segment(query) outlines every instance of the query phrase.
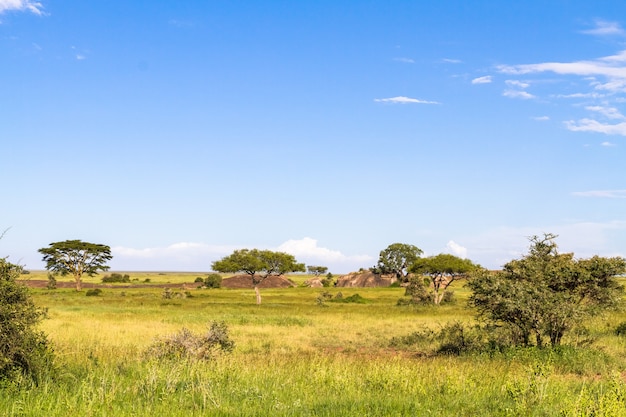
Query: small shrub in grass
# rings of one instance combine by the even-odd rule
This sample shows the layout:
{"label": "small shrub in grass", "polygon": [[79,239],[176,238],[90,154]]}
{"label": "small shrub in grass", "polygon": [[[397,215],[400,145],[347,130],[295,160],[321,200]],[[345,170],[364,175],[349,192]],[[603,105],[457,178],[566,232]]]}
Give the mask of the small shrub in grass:
{"label": "small shrub in grass", "polygon": [[337,303],[351,303],[364,304],[369,302],[369,301],[361,296],[357,293],[347,297],[339,296],[339,292],[336,297],[330,300],[329,301]]}
{"label": "small shrub in grass", "polygon": [[203,335],[198,335],[185,328],[173,335],[155,340],[145,353],[146,358],[175,360],[182,359],[211,360],[219,352],[227,353],[233,351],[235,343],[229,337],[227,325],[223,322],[217,322],[213,321],[207,333]]}
{"label": "small shrub in grass", "polygon": [[86,291],[85,295],[88,296],[99,296],[102,292],[102,290],[98,288],[94,288]]}
{"label": "small shrub in grass", "polygon": [[618,324],[618,325],[615,329],[614,333],[618,336],[626,336],[626,322],[622,322]]}
{"label": "small shrub in grass", "polygon": [[113,273],[109,275],[106,275],[100,280],[104,283],[129,283],[130,281],[130,276],[127,274]]}
{"label": "small shrub in grass", "polygon": [[196,277],[194,281],[194,283],[203,283],[204,281],[205,280],[201,277]]}
{"label": "small shrub in grass", "polygon": [[57,289],[57,283],[56,279],[54,275],[50,273],[48,273],[48,277],[47,275],[48,281],[46,287],[49,290],[53,290]]}
{"label": "small shrub in grass", "polygon": [[204,285],[208,288],[221,288],[222,278],[220,274],[216,273],[210,273],[204,280]]}

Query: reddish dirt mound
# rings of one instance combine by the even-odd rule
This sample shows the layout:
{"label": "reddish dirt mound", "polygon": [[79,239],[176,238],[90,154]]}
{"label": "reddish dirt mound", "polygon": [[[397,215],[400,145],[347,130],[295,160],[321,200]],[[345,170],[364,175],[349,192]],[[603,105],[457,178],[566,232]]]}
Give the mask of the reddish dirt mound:
{"label": "reddish dirt mound", "polygon": [[388,287],[397,280],[394,275],[383,275],[375,274],[370,271],[364,271],[362,272],[355,272],[339,277],[336,286],[339,287]]}
{"label": "reddish dirt mound", "polygon": [[[239,275],[227,278],[222,280],[222,287],[227,288],[254,288],[254,284],[250,275]],[[259,285],[259,288],[283,288],[294,287],[295,285],[291,282],[285,278],[276,276],[270,276],[262,281]]]}

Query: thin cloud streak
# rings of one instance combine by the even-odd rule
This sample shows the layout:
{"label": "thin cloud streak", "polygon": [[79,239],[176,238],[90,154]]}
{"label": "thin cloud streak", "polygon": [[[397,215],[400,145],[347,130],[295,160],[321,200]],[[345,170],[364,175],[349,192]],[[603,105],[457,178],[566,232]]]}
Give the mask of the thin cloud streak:
{"label": "thin cloud streak", "polygon": [[595,190],[591,191],[573,192],[572,195],[575,196],[580,197],[595,198],[617,198],[619,199],[626,198],[626,190]]}
{"label": "thin cloud streak", "polygon": [[396,97],[388,98],[374,99],[375,102],[395,104],[440,104],[439,102],[422,100],[403,96],[398,96]]}
{"label": "thin cloud streak", "polygon": [[488,75],[490,76],[485,76],[476,78],[471,81],[472,84],[485,84],[492,83],[492,76]]}

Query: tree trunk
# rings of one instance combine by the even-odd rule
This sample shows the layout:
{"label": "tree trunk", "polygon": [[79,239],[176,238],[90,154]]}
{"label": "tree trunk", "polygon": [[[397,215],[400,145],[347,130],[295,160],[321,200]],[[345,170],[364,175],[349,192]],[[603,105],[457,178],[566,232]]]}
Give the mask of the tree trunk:
{"label": "tree trunk", "polygon": [[77,291],[81,291],[82,289],[82,285],[81,276],[79,275],[74,275],[75,281],[76,292]]}
{"label": "tree trunk", "polygon": [[259,305],[261,304],[261,296],[259,288],[255,284],[254,291],[255,289],[256,299],[256,304]]}

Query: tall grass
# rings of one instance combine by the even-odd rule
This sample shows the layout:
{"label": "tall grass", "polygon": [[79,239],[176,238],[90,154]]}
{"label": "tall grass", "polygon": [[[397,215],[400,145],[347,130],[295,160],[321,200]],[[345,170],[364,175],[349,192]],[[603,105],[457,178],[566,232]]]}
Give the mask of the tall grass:
{"label": "tall grass", "polygon": [[[35,291],[34,296],[38,305],[48,308],[49,318],[41,325],[56,347],[58,373],[34,387],[28,381],[7,381],[0,388],[0,415],[15,416],[268,416],[418,416],[447,415],[452,416],[505,415],[545,416],[626,415],[626,388],[620,375],[626,368],[626,338],[614,335],[613,327],[625,318],[620,313],[588,322],[589,334],[597,341],[591,346],[569,346],[558,349],[511,349],[500,352],[454,356],[432,355],[432,351],[392,346],[390,341],[428,327],[435,329],[451,321],[473,323],[473,314],[460,302],[450,306],[428,307],[396,306],[396,301],[404,294],[401,288],[371,289],[355,288],[323,289],[349,296],[357,293],[368,301],[364,304],[330,303],[324,308],[315,303],[320,290],[303,288],[263,290],[263,305],[255,306],[254,290],[191,290],[192,298],[162,299],[162,288],[106,289],[100,296],[88,297],[73,290]],[[200,333],[213,321],[225,321],[237,346],[232,354],[223,354],[210,361],[147,359],[145,351],[155,338],[177,332],[183,327]],[[458,296],[464,298],[464,288],[458,287]]]}

